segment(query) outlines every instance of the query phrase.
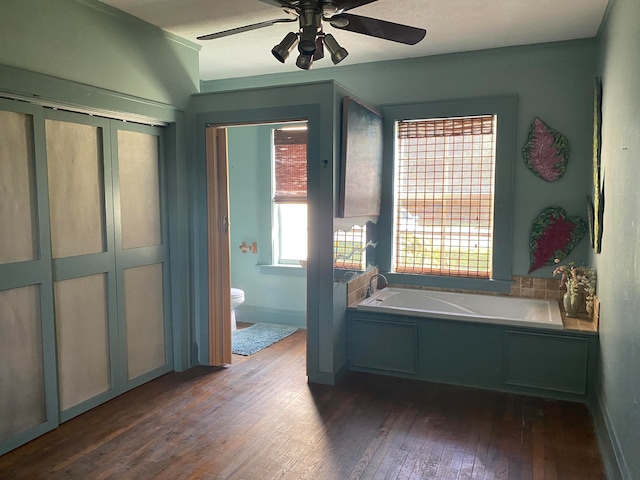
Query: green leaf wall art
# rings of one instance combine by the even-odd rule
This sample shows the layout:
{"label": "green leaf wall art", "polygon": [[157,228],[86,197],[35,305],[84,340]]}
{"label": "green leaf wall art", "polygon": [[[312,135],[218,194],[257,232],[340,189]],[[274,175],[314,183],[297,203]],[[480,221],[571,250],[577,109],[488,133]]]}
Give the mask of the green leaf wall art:
{"label": "green leaf wall art", "polygon": [[597,254],[601,252],[602,233],[604,206],[604,181],[601,169],[601,138],[602,116],[602,86],[600,78],[596,77],[594,83],[594,116],[593,139],[593,199],[592,206],[593,216],[592,245]]}
{"label": "green leaf wall art", "polygon": [[564,259],[587,232],[587,224],[582,218],[575,216],[568,217],[565,210],[557,206],[552,206],[544,209],[535,219],[530,233],[530,264],[529,273],[544,266],[556,264],[556,258],[559,262]]}
{"label": "green leaf wall art", "polygon": [[549,126],[544,122],[540,118],[536,117],[530,127],[527,141],[523,148],[523,155],[527,166],[536,175],[546,181],[551,182],[556,180],[562,176],[565,172],[569,156],[570,147],[568,141],[564,135]]}

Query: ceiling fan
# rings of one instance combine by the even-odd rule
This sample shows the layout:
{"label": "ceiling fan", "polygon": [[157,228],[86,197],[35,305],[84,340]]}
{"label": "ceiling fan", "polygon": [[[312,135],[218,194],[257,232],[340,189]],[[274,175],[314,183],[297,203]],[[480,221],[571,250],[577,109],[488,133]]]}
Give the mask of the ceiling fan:
{"label": "ceiling fan", "polygon": [[298,21],[299,25],[297,32],[289,32],[280,43],[272,49],[272,53],[277,60],[284,63],[297,43],[299,54],[296,64],[299,68],[308,70],[314,61],[324,57],[324,46],[328,49],[334,64],[341,62],[348,54],[347,50],[340,46],[332,34],[323,32],[323,21],[335,28],[384,39],[409,45],[415,45],[425,37],[427,30],[382,20],[344,12],[376,1],[378,0],[259,0],[265,3],[280,7],[289,17],[273,19],[197,37],[198,40],[210,40],[265,27],[280,23],[285,23]]}

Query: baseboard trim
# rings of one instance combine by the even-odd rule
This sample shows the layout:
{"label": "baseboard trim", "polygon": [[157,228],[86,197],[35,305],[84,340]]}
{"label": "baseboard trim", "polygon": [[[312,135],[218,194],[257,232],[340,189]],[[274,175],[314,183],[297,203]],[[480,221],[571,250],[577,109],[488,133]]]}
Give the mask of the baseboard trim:
{"label": "baseboard trim", "polygon": [[599,396],[591,403],[592,409],[592,416],[599,446],[606,474],[608,480],[628,480],[632,478],[628,468],[611,422],[607,407]]}
{"label": "baseboard trim", "polygon": [[348,370],[348,363],[346,363],[338,369],[332,373],[328,372],[324,372],[318,371],[308,374],[308,383],[314,383],[335,386],[340,382]]}
{"label": "baseboard trim", "polygon": [[306,312],[302,311],[270,308],[243,304],[236,309],[236,320],[242,322],[255,323],[262,322],[294,326],[300,328],[306,328]]}

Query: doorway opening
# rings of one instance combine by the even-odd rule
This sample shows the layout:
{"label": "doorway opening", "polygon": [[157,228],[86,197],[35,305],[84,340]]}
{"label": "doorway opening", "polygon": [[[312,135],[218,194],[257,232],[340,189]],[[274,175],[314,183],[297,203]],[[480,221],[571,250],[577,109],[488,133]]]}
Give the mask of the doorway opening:
{"label": "doorway opening", "polygon": [[306,272],[305,268],[308,244],[306,191],[307,183],[307,121],[291,122],[275,122],[207,127],[207,164],[209,276],[209,304],[210,362],[213,366],[233,362],[233,316],[239,329],[256,324],[283,325],[306,329]]}

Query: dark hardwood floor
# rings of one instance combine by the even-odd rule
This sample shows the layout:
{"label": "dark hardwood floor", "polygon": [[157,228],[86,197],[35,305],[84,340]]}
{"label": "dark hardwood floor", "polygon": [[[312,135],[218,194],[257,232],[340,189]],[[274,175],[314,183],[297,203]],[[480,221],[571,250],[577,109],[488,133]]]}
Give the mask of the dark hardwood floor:
{"label": "dark hardwood floor", "polygon": [[584,480],[605,478],[589,414],[585,405],[351,372],[339,387],[308,385],[305,374],[305,331],[300,331],[251,357],[234,356],[234,364],[225,368],[198,367],[182,373],[171,373],[127,393],[64,424],[57,429],[0,458],[0,479],[319,479],[533,479]]}

